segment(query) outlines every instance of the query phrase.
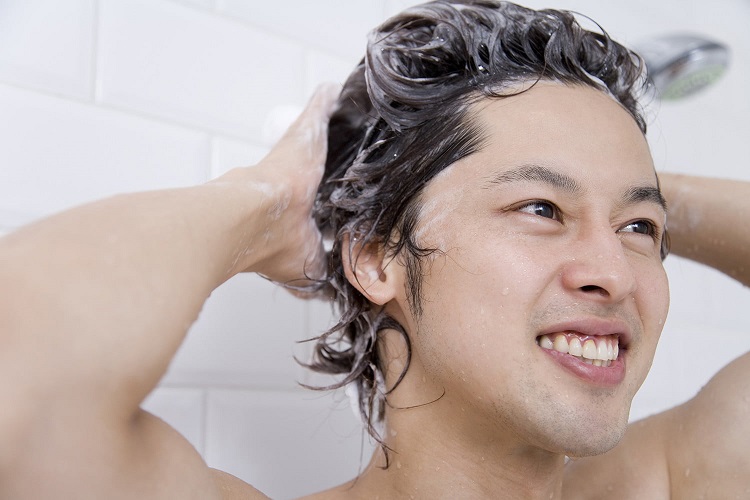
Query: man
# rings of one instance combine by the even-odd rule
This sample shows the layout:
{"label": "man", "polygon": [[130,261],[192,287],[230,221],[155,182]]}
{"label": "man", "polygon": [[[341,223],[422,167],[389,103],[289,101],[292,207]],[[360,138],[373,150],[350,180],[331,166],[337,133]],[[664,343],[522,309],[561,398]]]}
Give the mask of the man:
{"label": "man", "polygon": [[[321,340],[316,367],[346,374],[360,389],[363,414],[384,445],[358,479],[317,497],[512,498],[687,497],[710,484],[711,497],[741,495],[745,490],[747,389],[735,383],[746,378],[750,360],[741,358],[720,373],[695,401],[625,430],[630,400],[647,373],[667,310],[667,284],[662,265],[666,210],[630,90],[637,79],[629,53],[600,35],[582,33],[565,15],[481,7],[477,10],[440,5],[395,20],[382,29],[405,38],[376,37],[370,51],[367,94],[361,94],[366,69],[362,66],[345,88],[328,136],[325,122],[334,108],[335,93],[321,91],[273,151],[255,168],[235,170],[201,187],[120,196],[74,209],[9,234],[0,247],[3,412],[0,416],[0,497],[15,498],[262,498],[261,494],[235,478],[210,469],[178,434],[137,407],[158,381],[210,291],[234,274],[247,270],[302,289],[331,284],[343,313],[342,323]],[[683,208],[669,213],[674,251],[710,264],[749,284],[747,231],[736,231],[748,210],[748,184],[664,176],[661,187],[669,205]],[[431,75],[413,76],[425,89],[445,75],[452,79],[421,94],[409,94],[405,69],[435,70]],[[500,33],[504,46],[476,38],[467,52],[460,48],[478,32]],[[329,271],[313,213],[333,245]],[[504,57],[523,74],[508,81],[497,67]],[[444,70],[458,52],[474,62]],[[501,31],[486,22],[491,17],[518,27]],[[604,454],[597,457],[565,464],[565,457]],[[439,143],[427,148],[426,122]],[[525,70],[535,58],[543,70]],[[328,170],[315,203],[324,164]],[[434,95],[447,88],[442,102]]]}

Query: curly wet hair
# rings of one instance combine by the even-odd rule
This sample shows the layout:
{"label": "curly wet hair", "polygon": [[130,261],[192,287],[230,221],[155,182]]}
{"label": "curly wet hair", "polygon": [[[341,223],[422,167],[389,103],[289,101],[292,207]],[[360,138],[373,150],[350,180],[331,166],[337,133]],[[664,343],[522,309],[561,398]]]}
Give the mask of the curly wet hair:
{"label": "curly wet hair", "polygon": [[383,419],[388,394],[404,378],[409,362],[393,387],[384,387],[383,361],[378,352],[378,336],[387,328],[401,333],[411,354],[409,331],[364,296],[347,280],[344,270],[344,251],[352,262],[356,261],[357,249],[374,242],[383,246],[388,257],[401,259],[407,270],[407,295],[413,316],[421,315],[421,286],[424,275],[423,261],[437,249],[424,248],[414,236],[420,221],[420,196],[425,186],[446,167],[480,149],[486,137],[468,108],[476,101],[487,98],[500,99],[519,92],[519,86],[543,80],[592,87],[609,94],[627,110],[645,135],[646,124],[637,100],[646,82],[642,58],[611,39],[601,28],[593,32],[582,27],[572,13],[554,10],[536,11],[507,2],[459,0],[440,0],[411,8],[388,20],[370,33],[365,57],[346,81],[330,121],[325,172],[313,212],[318,226],[332,244],[326,286],[332,294],[341,320],[316,339],[311,369],[341,377],[327,390],[353,384],[357,389],[359,409],[368,432],[386,449],[376,427]]}

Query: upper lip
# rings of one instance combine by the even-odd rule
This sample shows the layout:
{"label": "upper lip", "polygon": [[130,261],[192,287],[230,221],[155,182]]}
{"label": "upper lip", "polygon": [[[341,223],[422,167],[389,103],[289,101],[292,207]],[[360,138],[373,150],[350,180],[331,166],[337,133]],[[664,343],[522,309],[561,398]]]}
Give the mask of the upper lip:
{"label": "upper lip", "polygon": [[584,335],[592,336],[615,335],[619,336],[619,343],[621,347],[627,347],[632,340],[633,336],[632,330],[626,321],[615,318],[610,318],[584,317],[560,322],[545,328],[538,334],[541,336],[555,333],[568,332],[575,332]]}

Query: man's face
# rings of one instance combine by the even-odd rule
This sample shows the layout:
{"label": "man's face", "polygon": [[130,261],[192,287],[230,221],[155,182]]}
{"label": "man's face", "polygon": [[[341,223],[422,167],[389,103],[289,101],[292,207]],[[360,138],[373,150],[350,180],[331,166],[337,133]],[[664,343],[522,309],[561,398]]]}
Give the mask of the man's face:
{"label": "man's face", "polygon": [[[660,257],[660,239],[664,229],[665,213],[658,194],[652,160],[645,140],[631,116],[607,95],[590,88],[541,83],[521,95],[499,100],[484,100],[475,105],[479,122],[486,127],[488,140],[482,150],[452,165],[426,186],[416,240],[423,246],[441,249],[426,262],[421,317],[416,319],[410,312],[403,288],[386,308],[410,333],[414,360],[407,376],[425,396],[418,401],[398,401],[405,406],[423,403],[444,390],[446,395],[421,411],[439,412],[441,417],[430,421],[477,438],[491,429],[498,437],[573,456],[602,453],[618,442],[627,422],[631,400],[647,374],[668,308],[668,285]],[[401,266],[401,284],[406,279]],[[573,355],[558,352],[573,349]]]}

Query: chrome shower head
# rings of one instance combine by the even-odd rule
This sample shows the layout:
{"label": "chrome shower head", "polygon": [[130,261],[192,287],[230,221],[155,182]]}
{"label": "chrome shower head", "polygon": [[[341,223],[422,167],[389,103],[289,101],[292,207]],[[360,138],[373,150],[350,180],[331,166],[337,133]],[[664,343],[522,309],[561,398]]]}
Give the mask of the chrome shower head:
{"label": "chrome shower head", "polygon": [[712,84],[723,75],[729,66],[730,54],[727,46],[699,35],[685,34],[672,34],[653,38],[635,46],[637,52],[643,57],[647,67],[649,79],[661,99],[670,100],[681,99],[695,93]]}

